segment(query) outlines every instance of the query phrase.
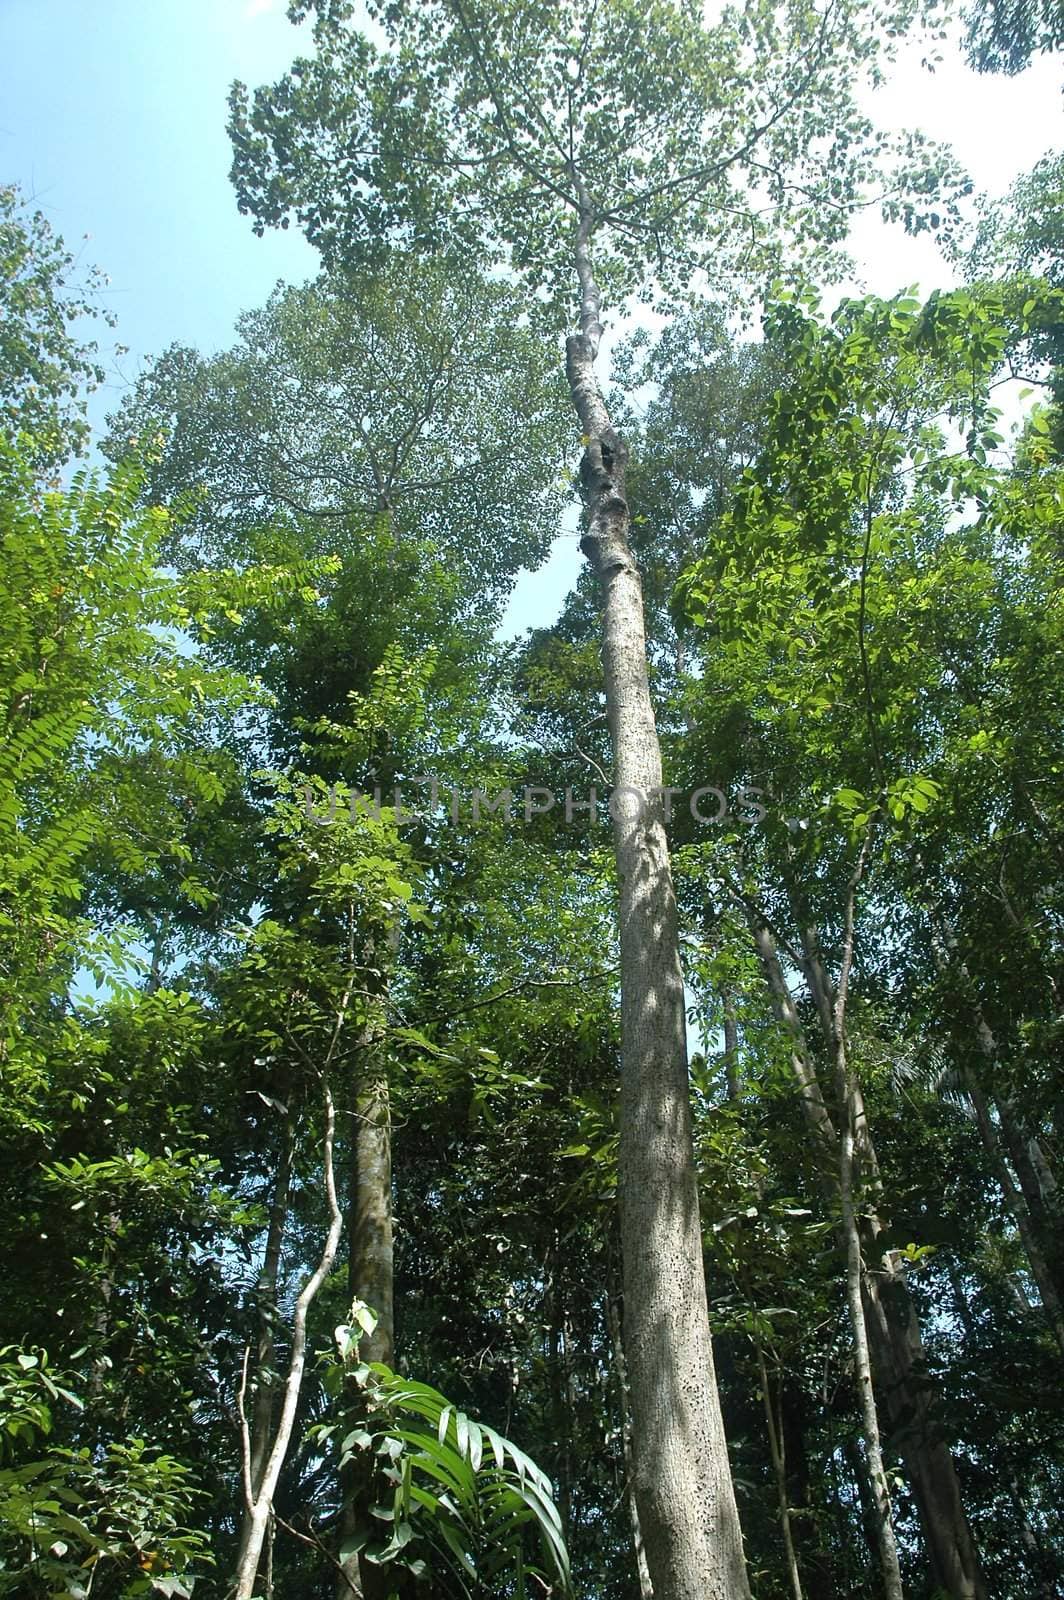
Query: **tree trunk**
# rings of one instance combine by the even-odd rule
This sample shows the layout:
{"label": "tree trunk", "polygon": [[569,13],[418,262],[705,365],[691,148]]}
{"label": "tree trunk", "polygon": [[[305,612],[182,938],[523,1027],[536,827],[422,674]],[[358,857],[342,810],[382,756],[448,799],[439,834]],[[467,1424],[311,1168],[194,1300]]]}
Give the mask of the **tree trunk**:
{"label": "tree trunk", "polygon": [[680,965],[677,916],[665,830],[660,749],[649,689],[641,580],[629,544],[630,515],[625,495],[626,447],[613,427],[593,370],[602,327],[588,247],[593,225],[590,201],[578,181],[582,209],[575,251],[581,298],[580,331],[567,339],[567,377],[586,446],[580,472],[587,517],[582,547],[602,587],[605,690],[615,769],[611,811],[618,878],[621,969],[621,1108],[619,1172],[626,1347],[634,1426],[636,1496],[656,1600],[747,1600],[749,1590],[715,1377],[705,1284],[700,1214],[693,1155],[683,982]]}
{"label": "tree trunk", "polygon": [[781,1449],[785,1462],[792,1531],[799,1569],[806,1573],[809,1592],[818,1600],[838,1600],[839,1586],[830,1535],[825,1536],[826,1517],[819,1502],[827,1481],[818,1472],[816,1490],[812,1488],[806,1433],[806,1414],[805,1393],[800,1385],[784,1382],[782,1372],[778,1388],[778,1409]]}
{"label": "tree trunk", "polygon": [[854,1202],[853,1179],[853,1135],[852,1116],[847,1108],[843,1114],[843,1129],[839,1147],[839,1193],[841,1205],[841,1225],[845,1254],[846,1297],[854,1345],[855,1378],[862,1420],[866,1461],[872,1497],[872,1518],[886,1600],[903,1600],[903,1590],[894,1531],[889,1490],[885,1472],[875,1396],[873,1390],[872,1368],[863,1292],[864,1279],[860,1235]]}
{"label": "tree trunk", "polygon": [[757,1356],[771,1462],[776,1487],[779,1514],[788,1578],[794,1600],[804,1600],[794,1544],[786,1472],[785,1439],[773,1406],[768,1370],[762,1349],[757,1345]]}
{"label": "tree trunk", "polygon": [[[360,1069],[352,1096],[352,1122],[348,1217],[349,1295],[369,1305],[379,1318],[373,1334],[360,1337],[359,1348],[362,1360],[394,1364],[393,1243],[390,1098],[386,1064],[379,1049],[379,1030],[373,1023],[364,1030],[359,1051]],[[341,1560],[336,1589],[338,1600],[349,1600],[354,1593],[374,1600],[396,1588],[396,1578],[385,1569],[352,1554]],[[365,1501],[365,1461],[356,1457],[342,1474],[341,1544],[359,1531],[369,1511]]]}
{"label": "tree trunk", "polygon": [[[965,1067],[963,1074],[965,1088],[973,1106],[981,1139],[1008,1207],[1012,1214],[1040,1296],[1044,1313],[1062,1356],[1064,1356],[1064,1313],[1050,1266],[1043,1251],[1039,1233],[1029,1205],[1030,1196],[1027,1187],[1017,1187],[1002,1153],[998,1134],[986,1096],[974,1072]],[[1024,1157],[1022,1146],[1015,1138],[1010,1142],[1010,1155]]]}
{"label": "tree trunk", "polygon": [[740,1096],[740,1086],[738,1044],[738,1028],[736,1010],[735,992],[729,984],[723,991],[723,1009],[724,1061],[727,1098],[732,1102],[737,1102]]}
{"label": "tree trunk", "polygon": [[[293,1130],[286,1116],[270,1206],[266,1245],[256,1291],[257,1308],[256,1383],[250,1426],[250,1475],[253,1500],[259,1498],[271,1436],[274,1410],[276,1344],[274,1330],[277,1313],[277,1292],[284,1233],[287,1217],[293,1153]],[[239,1544],[238,1567],[242,1562],[251,1530],[251,1511],[245,1503]]]}
{"label": "tree trunk", "polygon": [[[818,971],[819,963],[811,963],[819,975],[814,991],[825,1000],[817,1005],[822,1027],[827,1030],[826,1043],[833,1056],[840,1128],[838,1147],[841,1222],[846,1264],[846,1294],[854,1343],[855,1374],[862,1418],[866,1457],[873,1499],[875,1532],[886,1600],[903,1600],[903,1588],[879,1428],[863,1290],[865,1277],[855,1190],[855,1148],[860,1125],[863,1143],[871,1147],[864,1110],[849,1059],[846,1038],[846,1007],[854,947],[854,919],[856,892],[863,870],[870,835],[866,834],[848,887],[844,915],[844,940],[839,981],[829,1008],[827,978]],[[809,950],[808,935],[802,937]]]}
{"label": "tree trunk", "polygon": [[[988,1097],[975,1069],[965,1064],[962,1070],[965,1087],[974,1108],[980,1135],[1007,1205],[1011,1211],[1041,1299],[1044,1314],[1059,1349],[1064,1356],[1064,1285],[1055,1269],[1057,1262],[1056,1242],[1046,1203],[1045,1186],[1030,1155],[1030,1142],[1020,1129],[1014,1108],[1006,1095],[994,1096],[998,1111],[998,1125],[994,1122]],[[960,952],[954,932],[940,912],[942,938],[932,929],[932,950],[936,969],[942,977],[955,972],[964,990],[973,1035],[992,1087],[1001,1070],[997,1041],[985,1017],[971,974]],[[1004,1156],[1006,1151],[1015,1175],[1015,1181]]]}
{"label": "tree trunk", "polygon": [[359,1342],[362,1360],[394,1363],[394,1288],[390,1096],[386,1066],[376,1046],[369,1047],[354,1098],[354,1127],[351,1146],[351,1188],[349,1200],[349,1286],[352,1297],[361,1299],[375,1311],[379,1319],[372,1335],[363,1335]]}
{"label": "tree trunk", "polygon": [[863,1233],[866,1260],[878,1260],[879,1269],[866,1271],[863,1285],[865,1310],[879,1394],[889,1434],[895,1437],[911,1486],[936,1580],[952,1600],[987,1600],[987,1591],[974,1541],[964,1511],[956,1469],[950,1449],[937,1433],[933,1412],[933,1397],[919,1325],[903,1269],[879,1249],[874,1237],[883,1229],[880,1219],[873,1214],[866,1218]]}
{"label": "tree trunk", "polygon": [[[255,1591],[258,1569],[273,1512],[274,1497],[294,1429],[306,1359],[307,1319],[310,1307],[331,1271],[340,1237],[342,1217],[336,1197],[333,1162],[335,1115],[331,1094],[326,1085],[323,1148],[323,1179],[329,1218],[328,1229],[317,1266],[304,1283],[294,1308],[289,1366],[281,1394],[281,1412],[256,1491],[251,1480],[251,1440],[243,1406],[246,1389],[246,1364],[240,1392],[242,1431],[242,1475],[247,1526],[234,1577],[233,1600],[250,1600]],[[330,1057],[340,1032],[350,996],[349,988],[338,1017]]]}
{"label": "tree trunk", "polygon": [[[876,1517],[872,1488],[868,1473],[867,1462],[856,1438],[848,1433],[841,1441],[842,1453],[849,1471],[852,1486],[856,1493],[856,1500],[860,1515],[860,1523],[869,1556],[874,1563],[876,1556]],[[848,1547],[850,1541],[848,1520],[846,1516],[840,1531],[842,1539]],[[847,1563],[851,1557],[847,1548]],[[860,1581],[863,1590],[864,1582],[863,1576]],[[856,1592],[857,1586],[851,1585]]]}
{"label": "tree trunk", "polygon": [[634,1478],[630,1396],[619,1318],[613,1296],[607,1293],[606,1308],[619,1398],[624,1481],[624,1495],[628,1511],[641,1600],[654,1600],[654,1591],[647,1562],[634,1486]]}
{"label": "tree trunk", "polygon": [[[903,1268],[877,1245],[884,1226],[873,1204],[866,1198],[858,1223],[862,1310],[878,1401],[886,1420],[888,1436],[897,1437],[937,1581],[954,1600],[985,1600],[986,1590],[977,1553],[963,1507],[952,1453],[937,1435],[920,1331]],[[791,1061],[808,1132],[819,1155],[824,1188],[833,1204],[841,1171],[840,1141],[813,1066],[803,1028],[781,966],[771,931],[750,905],[746,912],[777,1018],[787,1030],[791,1043]],[[855,1150],[866,1178],[877,1173],[875,1152],[858,1084],[851,1081],[849,1117]],[[814,998],[822,1027],[826,1000],[831,1004],[830,984],[821,975],[815,981]],[[844,1227],[843,1247],[850,1265],[854,1240]],[[803,935],[809,978],[810,937]],[[851,1323],[856,1325],[855,1306],[850,1304]],[[835,1050],[834,1027],[827,1048]]]}
{"label": "tree trunk", "polygon": [[1042,1257],[1042,1277],[1038,1278],[1039,1290],[1060,1343],[1064,1301],[1064,1268],[1060,1248],[1060,1219],[1055,1180],[1038,1139],[1030,1134],[1009,1095],[994,1095],[1003,1142],[1017,1180],[1029,1221],[1029,1226]]}

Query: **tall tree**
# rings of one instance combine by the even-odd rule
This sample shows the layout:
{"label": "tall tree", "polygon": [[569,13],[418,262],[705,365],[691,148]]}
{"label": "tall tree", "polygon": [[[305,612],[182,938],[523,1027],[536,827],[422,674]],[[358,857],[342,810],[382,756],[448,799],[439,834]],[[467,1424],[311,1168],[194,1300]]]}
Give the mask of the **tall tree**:
{"label": "tall tree", "polygon": [[[296,600],[282,620],[252,607],[215,633],[207,653],[256,669],[273,692],[273,706],[248,730],[250,755],[285,765],[284,794],[297,774],[311,800],[299,870],[291,870],[268,822],[277,881],[258,880],[271,921],[297,941],[311,969],[339,962],[342,973],[318,1009],[342,1022],[343,1040],[303,1040],[300,1048],[337,1061],[337,1192],[346,1214],[349,1297],[372,1307],[377,1320],[361,1340],[362,1360],[394,1361],[391,1082],[397,1069],[393,1027],[408,969],[398,952],[406,881],[398,866],[376,896],[361,877],[360,857],[384,861],[399,848],[384,837],[371,849],[325,782],[337,777],[387,803],[395,786],[414,807],[426,767],[441,781],[457,761],[446,745],[479,749],[484,692],[471,666],[489,662],[489,629],[519,564],[540,560],[557,506],[562,443],[556,369],[534,320],[521,321],[515,291],[447,261],[422,262],[394,253],[378,272],[335,276],[275,293],[266,307],[241,318],[234,348],[209,360],[175,347],[148,371],[113,422],[108,449],[117,454],[130,437],[165,436],[150,494],[184,496],[187,515],[171,547],[176,561],[246,562],[257,549],[324,556],[336,567],[323,593]],[[260,1319],[258,1368],[250,1371],[253,1422],[249,1440],[254,1508],[245,1521],[241,1582],[253,1581],[284,1456],[267,1473],[265,1439],[274,1442],[275,1342]],[[357,1455],[344,1465],[350,1491],[340,1538],[343,1593],[351,1580],[372,1592],[387,1580],[364,1551],[370,1479]],[[264,1244],[262,1296],[267,1308],[278,1297],[276,1237]],[[346,894],[331,895],[322,864],[337,851],[348,854]],[[435,821],[417,825],[417,857],[428,863],[440,848]],[[283,1240],[286,1156],[281,1149],[272,1204]],[[511,461],[510,439],[520,425],[529,443],[519,463]],[[358,978],[350,1004],[339,1005],[354,962]],[[271,1014],[266,1031],[291,1028]]]}
{"label": "tall tree", "polygon": [[[603,332],[600,283],[614,299],[650,287],[653,272],[676,281],[704,265],[716,286],[777,264],[783,240],[818,251],[844,235],[849,206],[864,191],[881,145],[856,107],[855,58],[875,77],[880,27],[898,28],[916,12],[754,4],[708,28],[694,5],[577,4],[396,4],[370,9],[387,42],[383,52],[350,25],[354,9],[343,0],[291,6],[293,21],[315,13],[316,58],[300,61],[276,88],[232,92],[234,174],[241,206],[263,226],[297,219],[328,260],[372,260],[393,240],[425,246],[456,239],[489,259],[501,257],[551,297],[567,327],[566,372],[582,440],[583,548],[601,583],[606,699],[613,748],[614,824],[622,969],[621,1202],[627,1352],[635,1421],[637,1495],[652,1580],[661,1600],[690,1596],[744,1597],[748,1591],[710,1348],[691,1136],[683,989],[675,904],[665,833],[660,749],[649,689],[641,585],[630,542],[626,446],[613,425],[594,366]],[[903,153],[924,191],[938,188],[938,159],[912,139]]]}

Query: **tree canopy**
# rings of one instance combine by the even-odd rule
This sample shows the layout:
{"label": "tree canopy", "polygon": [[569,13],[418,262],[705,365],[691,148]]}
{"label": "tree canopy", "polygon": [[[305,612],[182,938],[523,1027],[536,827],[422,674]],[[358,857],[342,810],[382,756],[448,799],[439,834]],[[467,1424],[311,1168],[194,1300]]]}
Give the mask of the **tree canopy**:
{"label": "tree canopy", "polygon": [[[0,189],[0,634],[4,727],[0,750],[0,1252],[0,1595],[77,1600],[355,1595],[367,1600],[702,1600],[1048,1600],[1064,1582],[1062,1103],[1064,869],[1060,159],[1047,155],[959,246],[964,179],[946,151],[874,130],[861,101],[907,27],[942,28],[934,7],[750,2],[711,19],[687,2],[347,4],[292,4],[313,46],[274,87],[232,91],[236,198],[258,228],[296,222],[322,251],[322,274],[245,311],[228,350],[163,349],[110,417],[100,465],[74,469],[99,356],[82,331],[100,286],[11,188]],[[956,243],[963,284],[831,301],[853,212],[866,205]],[[588,563],[556,619],[507,641],[497,624],[520,572],[542,562],[571,506]],[[994,15],[980,64],[1009,69],[1054,39],[1051,17]]]}

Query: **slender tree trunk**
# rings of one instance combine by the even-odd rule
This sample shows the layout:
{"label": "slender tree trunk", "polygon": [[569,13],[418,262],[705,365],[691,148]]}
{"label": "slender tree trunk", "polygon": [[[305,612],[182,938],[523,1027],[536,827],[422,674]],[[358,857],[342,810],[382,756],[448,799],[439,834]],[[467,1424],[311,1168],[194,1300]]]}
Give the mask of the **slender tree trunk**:
{"label": "slender tree trunk", "polygon": [[[257,1323],[255,1390],[250,1423],[250,1476],[253,1502],[260,1494],[272,1429],[276,1376],[274,1366],[276,1359],[275,1325],[277,1314],[277,1291],[292,1172],[293,1140],[291,1124],[286,1116],[270,1206],[266,1245],[256,1291]],[[239,1547],[238,1567],[242,1561],[251,1531],[251,1511],[245,1503]]]}
{"label": "slender tree trunk", "polygon": [[665,831],[660,748],[649,690],[641,581],[629,543],[630,516],[625,494],[626,447],[612,426],[593,368],[603,328],[588,248],[594,220],[587,194],[577,180],[582,204],[575,256],[581,296],[580,332],[567,339],[567,376],[586,447],[580,470],[587,517],[582,547],[599,581],[603,600],[603,664],[615,771],[611,807],[618,878],[621,967],[621,1117],[619,1167],[626,1351],[632,1396],[636,1493],[651,1579],[658,1600],[747,1600],[749,1591],[716,1383],[705,1286],[701,1225],[693,1155],[684,998],[675,900]]}
{"label": "slender tree trunk", "polygon": [[641,1600],[654,1600],[654,1591],[647,1562],[634,1486],[634,1476],[630,1397],[620,1324],[616,1306],[611,1294],[607,1293],[606,1306],[620,1410],[625,1499],[628,1511]]}
{"label": "slender tree trunk", "polygon": [[574,1416],[576,1401],[573,1379],[571,1338],[571,1326],[563,1303],[560,1330],[561,1373],[565,1412],[564,1423],[558,1442],[561,1455],[559,1467],[559,1508],[566,1540],[570,1540],[572,1535],[573,1493],[574,1477],[572,1459],[572,1420]]}
{"label": "slender tree trunk", "polygon": [[[876,1515],[873,1492],[866,1459],[856,1438],[848,1434],[842,1441],[842,1453],[847,1465],[859,1508],[861,1526],[870,1561],[877,1562],[876,1547]],[[848,1544],[848,1529],[844,1520],[841,1537]]]}
{"label": "slender tree trunk", "polygon": [[903,1591],[873,1385],[870,1349],[864,1308],[863,1279],[860,1233],[854,1203],[853,1178],[853,1129],[851,1116],[845,1114],[839,1149],[839,1190],[845,1258],[846,1296],[854,1348],[855,1379],[862,1421],[867,1469],[872,1498],[873,1523],[886,1600],[902,1600]]}
{"label": "slender tree trunk", "polygon": [[1064,1356],[1064,1313],[1053,1277],[1027,1203],[1027,1196],[1017,1187],[1000,1147],[1000,1142],[986,1096],[974,1072],[966,1068],[963,1073],[964,1086],[975,1111],[979,1133],[1008,1207],[1011,1212],[1041,1298],[1043,1310],[1060,1351]]}
{"label": "slender tree trunk", "polygon": [[323,1094],[322,1177],[328,1220],[328,1226],[317,1265],[304,1282],[293,1311],[289,1362],[280,1396],[280,1413],[262,1465],[260,1482],[256,1485],[252,1475],[252,1438],[245,1407],[249,1350],[245,1352],[244,1370],[239,1393],[241,1428],[241,1475],[246,1523],[233,1582],[233,1600],[253,1600],[263,1548],[273,1520],[276,1489],[290,1448],[306,1363],[307,1325],[309,1310],[333,1268],[339,1244],[343,1221],[336,1190],[334,1157],[336,1126],[335,1106],[328,1075],[347,1022],[358,968],[355,959],[355,907],[348,907],[347,980],[337,1010],[322,1066]]}
{"label": "slender tree trunk", "polygon": [[873,1216],[866,1225],[866,1258],[879,1260],[880,1270],[866,1272],[864,1285],[866,1316],[888,1430],[899,1437],[899,1448],[912,1489],[937,1583],[955,1600],[986,1600],[987,1592],[961,1498],[959,1482],[951,1452],[937,1432],[920,1329],[903,1271],[882,1253],[871,1233],[880,1231],[883,1223]]}
{"label": "slender tree trunk", "polygon": [[[879,1404],[887,1423],[888,1434],[897,1436],[937,1581],[954,1600],[985,1600],[986,1588],[962,1501],[952,1453],[937,1433],[920,1330],[903,1268],[877,1245],[884,1223],[867,1197],[858,1222],[858,1259],[862,1264],[861,1305]],[[805,1037],[769,928],[750,905],[746,913],[777,1018],[786,1029],[791,1043],[791,1063],[808,1132],[819,1161],[824,1190],[834,1204],[842,1167],[839,1133],[826,1106]],[[858,1083],[851,1080],[849,1114],[854,1150],[864,1176],[874,1178],[879,1169]],[[822,1028],[826,1000],[832,1010],[836,1000],[824,973],[809,962],[811,934],[804,934],[805,966]],[[842,1240],[848,1264],[854,1247],[851,1236]],[[834,1026],[825,1043],[832,1053],[835,1049]],[[856,1322],[854,1305],[849,1302],[851,1324]]]}
{"label": "slender tree trunk", "polygon": [[841,1222],[846,1262],[846,1293],[854,1344],[855,1375],[862,1419],[866,1458],[873,1499],[875,1531],[886,1600],[903,1600],[903,1589],[879,1427],[864,1301],[864,1275],[855,1189],[855,1148],[858,1114],[863,1118],[863,1103],[859,1104],[846,1044],[845,1013],[854,945],[854,918],[856,891],[862,874],[868,843],[867,832],[848,887],[844,916],[843,949],[839,982],[827,1020],[830,1030],[828,1041],[833,1052],[836,1090],[841,1127],[838,1145]]}
{"label": "slender tree trunk", "polygon": [[[1047,1210],[1045,1192],[1029,1153],[1029,1141],[1020,1130],[1014,1109],[1006,1096],[995,1097],[999,1123],[994,1122],[989,1100],[977,1072],[966,1064],[962,1070],[965,1087],[973,1106],[980,1135],[1005,1200],[1013,1216],[1042,1304],[1043,1313],[1062,1355],[1064,1351],[1064,1289],[1054,1268],[1056,1261],[1055,1241]],[[964,988],[974,1039],[992,1085],[1001,1069],[996,1038],[985,1017],[968,967],[960,954],[955,935],[942,916],[943,939],[932,931],[932,948],[936,968],[943,977],[953,970]],[[1010,1173],[1006,1153],[1014,1170]]]}
{"label": "slender tree trunk", "polygon": [[738,1028],[736,1010],[735,992],[729,984],[723,991],[723,1008],[724,1060],[727,1097],[730,1102],[737,1102],[740,1095],[739,1061],[738,1054]]}
{"label": "slender tree trunk", "polygon": [[1001,1134],[1034,1233],[1043,1256],[1046,1283],[1051,1285],[1050,1301],[1046,1301],[1048,1311],[1051,1302],[1059,1319],[1064,1296],[1064,1271],[1059,1244],[1061,1224],[1055,1180],[1038,1139],[1031,1135],[1011,1096],[994,1094]]}
{"label": "slender tree trunk", "polygon": [[[835,1558],[830,1537],[824,1537],[824,1518],[819,1504],[813,1505],[806,1433],[805,1395],[801,1387],[782,1382],[782,1374],[778,1387],[778,1411],[781,1448],[785,1463],[792,1532],[799,1569],[806,1574],[807,1587],[816,1600],[837,1600],[838,1587]],[[817,1492],[823,1489],[823,1478],[818,1472]]]}
{"label": "slender tree trunk", "polygon": [[1060,1564],[1043,1549],[1042,1543],[1030,1521],[1024,1502],[1020,1484],[1013,1476],[1009,1484],[1009,1495],[1018,1526],[1029,1572],[1035,1587],[1032,1592],[1034,1600],[1059,1600],[1061,1590],[1057,1582],[1060,1575]]}
{"label": "slender tree trunk", "polygon": [[112,1362],[107,1352],[111,1334],[111,1302],[114,1290],[114,1268],[118,1250],[117,1241],[121,1232],[121,1218],[117,1212],[110,1211],[103,1222],[104,1239],[101,1251],[101,1268],[98,1281],[98,1303],[92,1316],[92,1326],[98,1352],[93,1358],[90,1391],[94,1400],[100,1400],[108,1372],[112,1371]]}
{"label": "slender tree trunk", "polygon": [[[390,1097],[386,1063],[380,1049],[379,1026],[375,1021],[364,1029],[359,1050],[360,1067],[352,1098],[352,1122],[348,1217],[349,1249],[349,1288],[352,1298],[367,1303],[379,1319],[372,1335],[362,1335],[359,1345],[362,1360],[394,1364],[393,1241]],[[341,1560],[336,1589],[338,1600],[349,1600],[353,1592],[373,1600],[397,1587],[385,1570],[352,1554]],[[365,1502],[364,1462],[359,1458],[351,1462],[342,1477],[341,1543],[357,1533],[369,1510]]]}
{"label": "slender tree trunk", "polygon": [[[317,1267],[307,1279],[297,1299],[293,1317],[291,1350],[288,1370],[282,1392],[281,1412],[256,1493],[251,1480],[251,1439],[243,1408],[246,1387],[246,1365],[240,1393],[242,1424],[242,1481],[248,1518],[247,1535],[240,1553],[234,1581],[234,1600],[252,1600],[259,1566],[273,1510],[274,1496],[291,1441],[306,1361],[307,1318],[309,1309],[333,1266],[343,1220],[336,1197],[333,1162],[335,1113],[331,1094],[326,1086],[323,1149],[323,1174],[329,1219],[329,1225]],[[338,1036],[350,993],[345,997],[334,1040]]]}
{"label": "slender tree trunk", "polygon": [[782,1428],[779,1424],[774,1410],[767,1366],[762,1349],[758,1344],[757,1355],[770,1455],[776,1487],[781,1530],[789,1582],[794,1600],[804,1600],[793,1538],[791,1516],[787,1485],[785,1446]]}

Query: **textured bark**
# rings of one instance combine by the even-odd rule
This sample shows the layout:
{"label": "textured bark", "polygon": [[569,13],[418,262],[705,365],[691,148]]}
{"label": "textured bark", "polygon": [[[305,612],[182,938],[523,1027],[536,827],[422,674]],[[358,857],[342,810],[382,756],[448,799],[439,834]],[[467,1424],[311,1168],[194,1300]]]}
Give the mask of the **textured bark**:
{"label": "textured bark", "polygon": [[582,547],[600,583],[603,603],[603,665],[614,762],[613,826],[618,879],[621,968],[621,1115],[619,1169],[626,1353],[631,1387],[636,1495],[650,1573],[657,1600],[747,1600],[749,1590],[716,1384],[705,1286],[700,1215],[693,1157],[684,1000],[676,908],[664,822],[660,749],[649,689],[641,581],[629,543],[630,518],[625,493],[626,448],[613,427],[593,370],[601,331],[598,296],[588,253],[593,221],[588,196],[578,184],[582,207],[575,256],[581,299],[580,332],[567,339],[567,375],[586,446],[580,472],[587,517]]}
{"label": "textured bark", "polygon": [[[363,1335],[358,1343],[362,1360],[394,1364],[393,1241],[390,1096],[385,1062],[380,1052],[376,1025],[364,1029],[359,1050],[360,1068],[352,1096],[351,1158],[348,1207],[349,1288],[352,1299],[362,1300],[376,1312],[379,1319],[372,1335]],[[338,1600],[347,1600],[354,1593],[376,1600],[397,1588],[397,1580],[379,1566],[352,1555],[341,1563],[336,1588]],[[357,1457],[346,1469],[342,1481],[341,1543],[358,1531],[369,1511],[365,1501],[364,1462]]]}
{"label": "textured bark", "polygon": [[606,1304],[620,1408],[625,1501],[628,1511],[641,1600],[654,1600],[654,1593],[647,1562],[634,1486],[634,1475],[630,1396],[620,1323],[613,1296],[607,1295]]}
{"label": "textured bark", "polygon": [[822,1025],[830,1029],[827,1042],[834,1058],[835,1086],[841,1124],[838,1146],[841,1223],[846,1263],[846,1293],[854,1344],[854,1360],[867,1464],[873,1499],[875,1531],[886,1600],[903,1600],[903,1589],[879,1427],[863,1293],[864,1281],[860,1228],[855,1201],[855,1150],[858,1120],[864,1123],[863,1102],[859,1102],[846,1044],[845,1013],[854,943],[854,912],[856,892],[863,869],[867,845],[867,834],[848,887],[844,916],[844,940],[839,982],[831,1006],[827,1008],[827,985],[823,978],[817,980],[816,992],[824,995],[825,1005],[817,1004]]}
{"label": "textured bark", "polygon": [[351,1294],[371,1306],[379,1318],[374,1333],[359,1340],[362,1359],[392,1364],[394,1357],[392,1170],[390,1098],[386,1066],[376,1048],[366,1051],[365,1066],[355,1094],[349,1241],[349,1281]]}

